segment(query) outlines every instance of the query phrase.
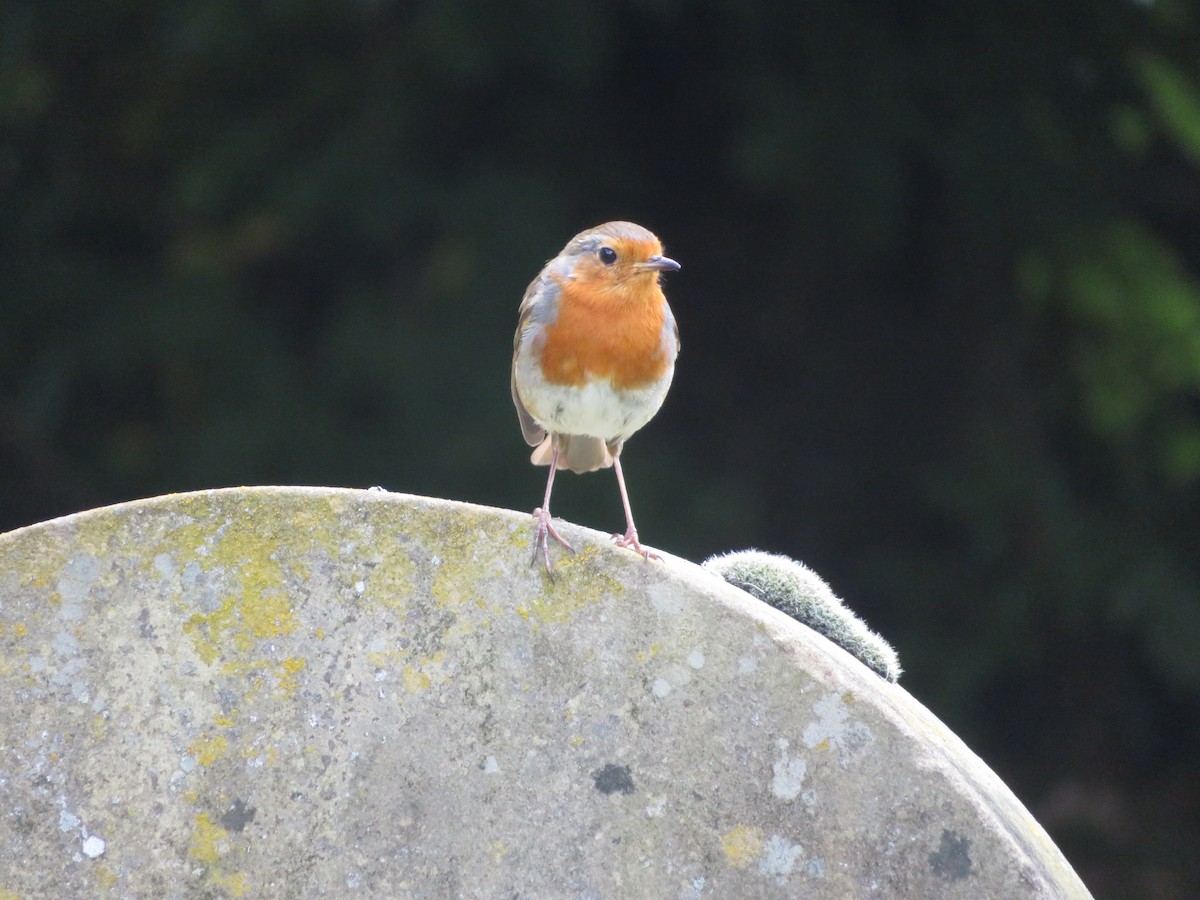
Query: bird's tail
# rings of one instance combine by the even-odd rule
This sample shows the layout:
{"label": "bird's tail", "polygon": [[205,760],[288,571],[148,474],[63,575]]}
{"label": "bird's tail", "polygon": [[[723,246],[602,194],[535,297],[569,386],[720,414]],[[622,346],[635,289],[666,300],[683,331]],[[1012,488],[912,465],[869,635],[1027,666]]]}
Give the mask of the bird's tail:
{"label": "bird's tail", "polygon": [[531,455],[531,462],[536,465],[550,465],[553,453],[553,442],[557,439],[560,452],[558,467],[580,473],[611,467],[613,463],[613,456],[609,447],[602,439],[580,435],[556,436],[548,435],[534,450]]}

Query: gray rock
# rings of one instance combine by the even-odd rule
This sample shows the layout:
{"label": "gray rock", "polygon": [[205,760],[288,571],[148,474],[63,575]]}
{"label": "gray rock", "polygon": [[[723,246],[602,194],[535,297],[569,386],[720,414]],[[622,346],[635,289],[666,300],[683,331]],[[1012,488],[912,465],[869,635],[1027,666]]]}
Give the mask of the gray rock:
{"label": "gray rock", "polygon": [[815,633],[684,560],[647,562],[589,530],[563,525],[580,554],[558,557],[553,578],[531,564],[528,515],[376,491],[258,487],[175,495],[83,513],[0,535],[0,897],[813,897],[962,898],[1087,897],[1087,891],[1041,828],[993,773],[920,704]]}

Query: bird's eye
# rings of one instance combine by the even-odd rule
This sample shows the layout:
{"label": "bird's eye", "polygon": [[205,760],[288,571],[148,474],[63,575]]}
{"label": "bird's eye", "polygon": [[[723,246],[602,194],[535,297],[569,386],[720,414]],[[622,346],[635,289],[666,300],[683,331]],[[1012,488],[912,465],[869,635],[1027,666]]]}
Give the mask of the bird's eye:
{"label": "bird's eye", "polygon": [[613,265],[617,260],[617,253],[610,247],[604,246],[599,251],[599,258],[604,265],[609,266]]}

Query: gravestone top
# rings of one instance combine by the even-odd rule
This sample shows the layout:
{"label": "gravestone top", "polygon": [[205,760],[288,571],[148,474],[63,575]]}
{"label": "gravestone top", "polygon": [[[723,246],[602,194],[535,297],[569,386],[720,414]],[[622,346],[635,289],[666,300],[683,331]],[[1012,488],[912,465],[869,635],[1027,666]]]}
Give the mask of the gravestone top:
{"label": "gravestone top", "polygon": [[0,898],[47,896],[796,897],[1087,897],[1087,891],[1042,829],[992,772],[918,702],[806,627],[684,560],[645,561],[592,531],[565,524],[562,532],[581,552],[557,558],[553,577],[530,563],[532,530],[529,515],[388,492],[316,488],[238,488],[166,496],[81,513],[0,535],[0,814]]}

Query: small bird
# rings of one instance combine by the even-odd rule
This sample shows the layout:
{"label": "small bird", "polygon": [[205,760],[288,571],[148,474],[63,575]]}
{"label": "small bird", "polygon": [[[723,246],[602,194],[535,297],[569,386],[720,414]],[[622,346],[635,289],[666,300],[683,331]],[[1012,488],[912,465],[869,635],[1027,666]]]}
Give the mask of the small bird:
{"label": "small bird", "polygon": [[639,543],[620,462],[624,442],[652,418],[663,403],[672,379],[680,344],[678,328],[658,280],[661,272],[680,269],[680,264],[664,255],[661,241],[647,229],[631,222],[613,221],[574,236],[527,287],[520,307],[512,361],[511,392],[525,440],[535,448],[530,459],[536,465],[550,465],[543,505],[534,511],[535,527],[534,562],[540,554],[548,573],[551,569],[547,539],[551,537],[572,553],[575,549],[554,529],[549,508],[555,473],[560,468],[582,473],[613,466],[628,524],[624,535],[612,535],[617,545],[634,550],[646,558],[659,558]]}

